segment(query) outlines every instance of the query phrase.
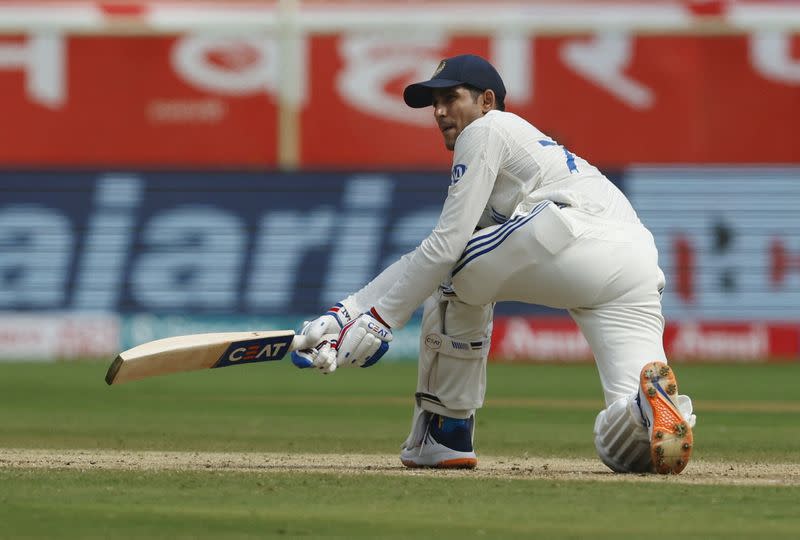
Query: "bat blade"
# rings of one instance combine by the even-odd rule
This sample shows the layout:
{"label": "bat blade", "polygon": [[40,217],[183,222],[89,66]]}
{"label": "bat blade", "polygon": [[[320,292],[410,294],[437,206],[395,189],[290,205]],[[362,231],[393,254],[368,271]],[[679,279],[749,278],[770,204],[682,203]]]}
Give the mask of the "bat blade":
{"label": "bat blade", "polygon": [[151,341],[124,351],[119,354],[109,367],[105,379],[107,385],[118,384],[161,375],[259,362],[280,360],[289,352],[297,348],[294,331],[290,330],[273,331],[213,333],[178,336]]}

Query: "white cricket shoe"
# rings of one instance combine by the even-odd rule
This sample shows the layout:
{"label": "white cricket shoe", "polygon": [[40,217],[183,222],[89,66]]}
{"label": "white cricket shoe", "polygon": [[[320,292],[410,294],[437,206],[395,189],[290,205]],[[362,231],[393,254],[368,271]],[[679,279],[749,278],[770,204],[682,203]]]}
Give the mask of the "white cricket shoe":
{"label": "white cricket shoe", "polygon": [[409,447],[403,447],[400,457],[404,466],[411,468],[425,467],[440,468],[464,468],[471,469],[477,467],[477,458],[473,449],[472,440],[474,424],[474,415],[467,419],[456,419],[426,412],[425,430],[421,438]]}
{"label": "white cricket shoe", "polygon": [[662,362],[653,362],[644,366],[640,374],[640,386],[636,400],[639,407],[650,438],[650,451],[654,472],[661,474],[678,474],[686,467],[692,454],[693,440],[692,428],[695,418],[691,411],[691,402],[687,396],[679,396],[676,378],[671,367]]}

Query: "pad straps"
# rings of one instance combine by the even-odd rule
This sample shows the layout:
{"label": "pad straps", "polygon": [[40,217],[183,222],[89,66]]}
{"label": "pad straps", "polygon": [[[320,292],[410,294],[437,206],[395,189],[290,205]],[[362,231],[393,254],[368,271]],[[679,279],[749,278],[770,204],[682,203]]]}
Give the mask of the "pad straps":
{"label": "pad straps", "polygon": [[448,356],[464,359],[470,359],[481,358],[487,353],[490,346],[490,339],[466,341],[462,340],[457,340],[445,335],[438,333],[430,333],[425,336],[425,346],[429,349]]}

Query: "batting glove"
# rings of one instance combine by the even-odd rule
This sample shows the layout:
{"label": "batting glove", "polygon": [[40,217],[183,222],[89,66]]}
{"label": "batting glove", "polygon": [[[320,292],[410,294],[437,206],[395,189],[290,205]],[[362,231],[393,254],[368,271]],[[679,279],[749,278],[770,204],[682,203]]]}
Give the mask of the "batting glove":
{"label": "batting glove", "polygon": [[364,313],[344,326],[338,336],[337,353],[337,364],[341,367],[368,367],[375,364],[386,352],[393,337],[390,327],[381,318],[373,307],[369,312]]}
{"label": "batting glove", "polygon": [[298,333],[298,335],[305,338],[300,349],[308,349],[312,348],[322,341],[323,337],[328,334],[338,334],[341,330],[352,318],[347,310],[340,302],[333,306],[323,315],[311,321],[305,321],[302,328]]}
{"label": "batting glove", "polygon": [[291,357],[293,364],[301,369],[312,368],[324,374],[329,374],[336,370],[337,366],[336,359],[337,355],[336,346],[336,339],[339,334],[330,334],[324,336],[322,341],[312,348],[293,351]]}

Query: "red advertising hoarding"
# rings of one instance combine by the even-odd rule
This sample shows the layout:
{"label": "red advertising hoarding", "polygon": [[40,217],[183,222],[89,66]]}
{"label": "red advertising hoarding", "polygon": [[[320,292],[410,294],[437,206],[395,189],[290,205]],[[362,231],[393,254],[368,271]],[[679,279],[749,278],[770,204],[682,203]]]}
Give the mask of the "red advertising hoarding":
{"label": "red advertising hoarding", "polygon": [[[769,56],[776,50],[762,51],[756,37],[640,37],[618,35],[593,37],[545,37],[508,44],[495,39],[460,38],[444,39],[441,45],[409,53],[409,47],[380,40],[343,36],[314,40],[311,71],[317,76],[304,119],[303,162],[314,165],[415,166],[444,165],[448,160],[429,110],[411,111],[402,105],[401,93],[405,83],[430,77],[440,58],[464,52],[473,52],[493,58],[509,86],[508,109],[517,112],[576,152],[600,166],[616,167],[634,163],[799,163],[800,146],[796,145],[789,118],[800,118],[800,37],[784,37],[780,46],[796,52],[792,57]],[[332,143],[338,133],[348,133],[343,145]],[[505,51],[492,57],[492,50]],[[769,62],[777,64],[770,73]]]}
{"label": "red advertising hoarding", "polygon": [[[442,57],[470,51],[490,57],[504,76],[509,92],[507,106],[600,167],[622,167],[632,163],[800,163],[794,125],[800,116],[800,36],[779,32],[758,32],[735,36],[645,36],[622,33],[559,37],[455,37],[446,35],[404,36],[356,33],[305,37],[298,90],[288,99],[300,108],[298,167],[317,168],[376,169],[396,168],[415,169],[445,166],[450,157],[433,126],[430,110],[410,110],[402,103],[401,90],[407,83],[429,77]],[[72,36],[40,32],[0,39],[0,166],[156,166],[275,167],[278,163],[278,94],[282,75],[277,37],[268,35],[221,36],[212,32],[170,36]]]}
{"label": "red advertising hoarding", "polygon": [[0,56],[19,58],[15,64],[0,62],[0,165],[117,167],[121,166],[167,166],[262,167],[276,163],[276,108],[266,85],[263,65],[266,53],[246,39],[226,40],[155,36],[143,37],[67,37],[45,34],[0,38]]}
{"label": "red advertising hoarding", "polygon": [[[800,356],[800,324],[762,321],[713,322],[673,321],[667,323],[663,341],[667,357],[673,360],[688,362],[733,362],[794,361]],[[575,323],[567,318],[513,317],[499,317],[495,320],[492,338],[491,359],[500,362],[525,363],[550,362],[568,363],[590,361],[593,357],[589,346]]]}

